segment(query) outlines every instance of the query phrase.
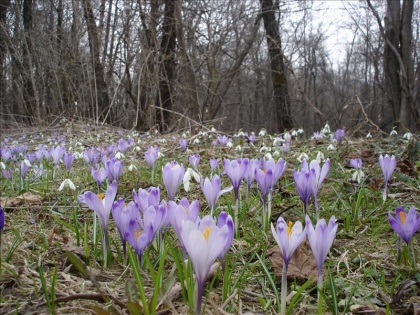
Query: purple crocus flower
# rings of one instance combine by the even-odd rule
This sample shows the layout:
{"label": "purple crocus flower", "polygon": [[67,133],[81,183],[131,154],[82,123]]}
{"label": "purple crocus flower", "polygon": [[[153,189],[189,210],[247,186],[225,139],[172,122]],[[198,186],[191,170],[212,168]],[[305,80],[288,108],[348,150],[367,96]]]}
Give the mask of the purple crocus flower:
{"label": "purple crocus flower", "polygon": [[1,153],[2,158],[5,164],[6,162],[7,164],[7,161],[11,158],[12,154],[11,150],[7,148],[2,148]]}
{"label": "purple crocus flower", "polygon": [[122,173],[123,167],[123,162],[118,160],[114,158],[110,158],[106,163],[107,175],[108,181],[109,183],[115,180],[117,183]]}
{"label": "purple crocus flower", "polygon": [[221,190],[221,180],[219,176],[218,175],[214,175],[210,181],[210,179],[206,177],[203,181],[203,178],[200,183],[201,189],[209,206],[211,210],[211,215],[213,218],[213,213],[216,206],[217,201],[221,195],[230,191],[234,188],[231,186],[228,188]]}
{"label": "purple crocus flower", "polygon": [[25,160],[21,161],[20,169],[21,173],[21,179],[23,180],[26,176],[29,171],[29,169],[31,166],[30,162],[28,160]]}
{"label": "purple crocus flower", "polygon": [[384,185],[383,200],[386,200],[388,191],[388,182],[392,175],[396,167],[397,163],[397,161],[394,155],[393,154],[390,158],[387,154],[384,158],[381,154],[379,157],[379,163],[383,173],[384,179]]}
{"label": "purple crocus flower", "polygon": [[263,162],[264,168],[266,170],[271,169],[273,173],[272,182],[270,189],[272,192],[274,188],[274,186],[279,180],[286,168],[287,164],[281,157],[277,162],[272,158],[269,159]]}
{"label": "purple crocus flower", "polygon": [[139,211],[137,204],[132,201],[126,204],[123,198],[119,198],[118,200],[113,203],[112,210],[112,216],[114,220],[120,236],[122,243],[123,247],[123,251],[124,265],[126,262],[126,234],[128,231],[129,225],[131,220],[136,220],[138,215]]}
{"label": "purple crocus flower", "polygon": [[158,146],[149,146],[145,153],[145,160],[152,169],[159,155],[159,150]]}
{"label": "purple crocus flower", "polygon": [[389,212],[388,216],[389,222],[392,228],[398,235],[400,237],[408,244],[420,226],[420,216],[418,216],[415,208],[411,206],[407,214],[400,205],[396,210],[396,214],[395,219]]}
{"label": "purple crocus flower", "polygon": [[89,165],[90,165],[95,168],[99,160],[101,154],[99,150],[95,148],[86,148],[83,153],[83,157],[86,164]]}
{"label": "purple crocus flower", "polygon": [[309,168],[315,170],[315,176],[313,188],[313,192],[315,208],[317,213],[318,213],[318,205],[317,194],[320,187],[322,183],[328,174],[330,167],[330,161],[331,160],[327,159],[321,169],[320,163],[316,160],[312,160],[310,163]]}
{"label": "purple crocus flower", "polygon": [[[267,200],[267,196],[272,185],[273,179],[273,173],[271,169],[266,170],[256,169],[255,170],[255,179],[261,191],[262,195],[263,206],[264,216],[265,217],[266,208]],[[265,226],[265,221],[264,224]]]}
{"label": "purple crocus flower", "polygon": [[233,188],[235,196],[235,200],[238,200],[239,194],[239,188],[242,180],[245,174],[249,161],[247,158],[243,159],[230,160],[225,158],[223,163],[225,172],[231,181]]}
{"label": "purple crocus flower", "polygon": [[355,168],[356,169],[361,169],[362,167],[362,160],[359,158],[355,158],[357,159],[351,159],[349,163],[351,167]]}
{"label": "purple crocus flower", "polygon": [[311,247],[317,265],[318,271],[318,282],[320,280],[322,285],[322,271],[324,262],[335,238],[338,226],[334,216],[331,217],[328,224],[326,223],[325,219],[319,219],[314,229],[311,219],[306,215],[306,229],[310,247]]}
{"label": "purple crocus flower", "polygon": [[63,156],[63,161],[66,168],[69,173],[74,161],[74,154],[72,153],[65,153]]}
{"label": "purple crocus flower", "polygon": [[182,151],[186,151],[187,147],[187,140],[185,139],[180,139],[179,142],[178,142],[182,150]]}
{"label": "purple crocus flower", "polygon": [[364,176],[364,174],[362,170],[362,160],[359,158],[355,158],[357,159],[351,159],[349,163],[351,167],[355,168],[356,170],[352,177],[352,180],[358,182],[359,184]]}
{"label": "purple crocus flower", "polygon": [[10,168],[6,170],[2,170],[2,173],[3,177],[11,181],[12,181],[13,177],[13,172],[12,168]]}
{"label": "purple crocus flower", "polygon": [[255,177],[255,172],[260,166],[260,161],[257,159],[250,159],[248,164],[247,169],[244,176],[247,183],[247,201],[249,198],[249,193],[251,189],[252,182],[254,181]]}
{"label": "purple crocus flower", "polygon": [[143,213],[147,210],[149,206],[153,205],[154,206],[158,206],[160,202],[160,191],[159,187],[150,187],[146,190],[140,188],[137,194],[135,190],[134,189],[132,194],[134,202],[138,205],[140,212]]}
{"label": "purple crocus flower", "polygon": [[53,160],[54,166],[57,166],[63,156],[65,152],[65,151],[64,147],[58,146],[51,150],[51,155]]}
{"label": "purple crocus flower", "polygon": [[102,167],[101,168],[96,170],[97,169],[92,168],[91,170],[91,174],[98,186],[99,191],[101,187],[103,182],[108,175],[107,171]]}
{"label": "purple crocus flower", "polygon": [[108,186],[104,198],[102,194],[97,195],[90,191],[85,192],[84,194],[79,196],[79,201],[87,205],[91,210],[95,211],[96,214],[102,226],[104,233],[103,245],[104,261],[105,267],[107,263],[108,243],[108,230],[109,218],[114,199],[117,193],[118,186],[116,181],[114,181]]}
{"label": "purple crocus flower", "polygon": [[345,133],[344,129],[337,129],[335,132],[335,141],[336,139],[337,143],[340,143],[341,142],[343,138]]}
{"label": "purple crocus flower", "polygon": [[209,162],[211,170],[212,173],[216,168],[217,168],[219,164],[219,160],[215,158],[211,158]]}
{"label": "purple crocus flower", "polygon": [[307,207],[310,198],[313,193],[313,186],[315,185],[316,173],[314,169],[308,169],[306,160],[303,160],[301,170],[296,171],[294,169],[293,174],[297,191],[301,199],[304,204],[304,212],[306,216],[307,211]]}
{"label": "purple crocus flower", "polygon": [[195,223],[185,219],[181,226],[181,238],[192,263],[196,277],[198,294],[196,308],[196,315],[201,313],[202,298],[204,291],[204,286],[209,272],[212,265],[218,256],[225,250],[225,246],[229,239],[229,230],[227,225],[225,225],[220,228],[217,226],[211,216],[207,216]]}
{"label": "purple crocus flower", "polygon": [[219,259],[222,263],[222,269],[224,270],[225,263],[224,258],[225,255],[231,246],[234,236],[234,223],[232,218],[227,212],[223,211],[219,214],[219,216],[217,221],[217,225],[220,230],[223,226],[227,226],[228,228],[227,242],[226,242],[225,246],[221,252],[218,256]]}
{"label": "purple crocus flower", "polygon": [[184,244],[180,234],[182,222],[185,220],[188,220],[194,223],[197,221],[199,213],[200,205],[198,200],[193,201],[190,203],[184,196],[178,204],[172,200],[168,204],[168,219],[176,234],[183,252],[184,257],[186,256]]}
{"label": "purple crocus flower", "polygon": [[174,200],[175,197],[178,189],[183,179],[185,173],[185,169],[183,165],[180,165],[175,161],[168,163],[163,167],[162,171],[162,175],[163,179],[167,192],[169,200]]}
{"label": "purple crocus flower", "polygon": [[194,154],[189,156],[189,162],[194,170],[197,170],[198,166],[199,163],[201,158],[199,154]]}

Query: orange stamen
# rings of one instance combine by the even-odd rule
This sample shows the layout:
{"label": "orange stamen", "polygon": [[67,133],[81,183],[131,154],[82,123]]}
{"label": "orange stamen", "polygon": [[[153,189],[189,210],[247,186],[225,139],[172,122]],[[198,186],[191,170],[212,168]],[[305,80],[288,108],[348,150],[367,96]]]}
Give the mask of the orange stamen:
{"label": "orange stamen", "polygon": [[400,219],[403,225],[405,222],[405,220],[406,216],[404,211],[400,211],[399,213]]}
{"label": "orange stamen", "polygon": [[203,237],[204,237],[207,242],[212,231],[212,228],[208,227],[207,226],[203,233]]}
{"label": "orange stamen", "polygon": [[292,232],[293,223],[294,222],[290,221],[289,220],[288,225],[286,229],[286,231],[289,237],[290,237]]}

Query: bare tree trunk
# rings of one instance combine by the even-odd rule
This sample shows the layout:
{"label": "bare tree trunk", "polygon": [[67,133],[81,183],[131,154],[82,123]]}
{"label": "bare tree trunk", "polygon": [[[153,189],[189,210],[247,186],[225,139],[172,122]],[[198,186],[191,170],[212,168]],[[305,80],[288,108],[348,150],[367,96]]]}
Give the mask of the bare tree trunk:
{"label": "bare tree trunk", "polygon": [[10,109],[6,100],[7,87],[6,84],[6,75],[4,69],[6,59],[7,51],[7,35],[7,12],[10,4],[10,0],[0,0],[0,115],[10,114]]}
{"label": "bare tree trunk", "polygon": [[275,105],[276,111],[277,126],[275,131],[279,132],[283,132],[284,130],[293,128],[293,123],[290,114],[290,101],[286,74],[286,70],[279,32],[279,27],[275,17],[275,10],[272,0],[260,0],[262,12],[262,16],[264,23],[269,54],[271,62],[271,73],[273,88],[273,100]]}
{"label": "bare tree trunk", "polygon": [[90,49],[92,66],[94,73],[94,97],[96,104],[94,104],[96,107],[96,122],[99,123],[99,120],[109,123],[111,122],[110,115],[107,115],[107,111],[110,104],[110,99],[108,93],[107,86],[105,80],[103,64],[101,62],[100,58],[99,35],[94,16],[90,0],[83,0],[84,16],[87,24],[89,44]]}
{"label": "bare tree trunk", "polygon": [[160,108],[157,113],[160,120],[159,125],[160,131],[165,131],[168,129],[170,122],[170,110],[172,110],[173,104],[173,84],[175,76],[175,66],[176,58],[175,54],[176,46],[176,22],[174,14],[175,10],[175,4],[173,0],[165,0],[165,9],[162,31],[160,54],[161,60],[160,67],[159,100]]}

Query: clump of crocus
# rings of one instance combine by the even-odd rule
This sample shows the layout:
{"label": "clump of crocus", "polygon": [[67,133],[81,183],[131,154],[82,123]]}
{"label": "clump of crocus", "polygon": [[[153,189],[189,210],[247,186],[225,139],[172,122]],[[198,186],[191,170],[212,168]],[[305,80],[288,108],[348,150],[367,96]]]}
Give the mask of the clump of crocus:
{"label": "clump of crocus", "polygon": [[206,177],[203,181],[203,178],[200,182],[200,187],[211,210],[211,211],[210,215],[213,217],[216,204],[220,196],[232,190],[234,186],[231,186],[227,188],[222,190],[221,187],[221,180],[219,176],[218,175],[214,175],[211,180]]}
{"label": "clump of crocus", "polygon": [[320,306],[321,300],[320,290],[322,289],[323,280],[322,275],[323,265],[326,258],[330,249],[335,238],[338,226],[334,216],[331,217],[328,224],[326,223],[325,219],[319,219],[314,229],[310,219],[306,214],[306,229],[310,247],[311,247],[317,265],[318,273],[318,303]]}
{"label": "clump of crocus", "polygon": [[79,196],[79,201],[87,205],[90,209],[94,211],[99,219],[103,229],[103,252],[104,266],[108,265],[107,264],[108,244],[108,230],[109,218],[112,206],[118,189],[117,182],[113,181],[108,187],[104,196],[101,194],[97,195],[89,190],[83,194]]}
{"label": "clump of crocus", "polygon": [[207,216],[195,223],[185,219],[182,223],[180,233],[182,240],[193,266],[196,278],[198,295],[195,313],[200,315],[205,283],[212,265],[217,258],[225,249],[225,247],[229,240],[229,229],[226,224],[219,228],[216,224],[211,216]]}
{"label": "clump of crocus", "polygon": [[400,238],[404,240],[407,243],[412,261],[415,266],[416,262],[414,255],[414,252],[412,244],[412,238],[420,226],[420,218],[417,213],[414,207],[410,207],[410,208],[407,214],[401,206],[396,209],[396,214],[395,219],[389,212],[388,217],[391,227],[397,234],[399,236],[397,240],[397,258],[399,261],[401,254],[401,245]]}
{"label": "clump of crocus", "polygon": [[248,165],[247,169],[245,173],[244,177],[247,183],[247,189],[246,196],[246,200],[249,201],[249,196],[251,188],[252,183],[255,179],[255,171],[260,167],[260,163],[259,159],[250,159]]}
{"label": "clump of crocus", "polygon": [[287,275],[288,265],[294,253],[304,239],[306,235],[306,228],[304,231],[302,228],[302,224],[299,220],[293,224],[293,222],[286,223],[286,221],[281,217],[277,220],[276,229],[271,223],[271,229],[274,237],[279,247],[284,261],[282,273],[281,296],[281,314],[286,314],[287,281]]}
{"label": "clump of crocus", "polygon": [[310,198],[313,193],[313,189],[315,184],[316,175],[316,171],[313,169],[309,169],[306,160],[303,160],[301,169],[297,171],[294,169],[293,174],[296,186],[296,189],[304,205],[304,212],[306,216],[307,210],[307,206],[309,202]]}
{"label": "clump of crocus", "polygon": [[154,206],[158,206],[160,202],[160,191],[159,187],[149,187],[147,190],[140,188],[137,194],[134,188],[132,194],[134,202],[138,205],[140,212],[144,213],[148,208],[148,207],[152,205]]}
{"label": "clump of crocus", "polygon": [[366,177],[365,176],[364,172],[362,170],[362,160],[359,158],[355,158],[357,159],[351,159],[350,162],[349,161],[351,167],[355,168],[355,172],[352,177],[353,182],[354,181],[356,181],[359,183],[361,182],[362,178]]}
{"label": "clump of crocus", "polygon": [[379,163],[383,173],[384,179],[384,185],[383,200],[385,201],[387,197],[388,191],[388,182],[392,175],[396,167],[397,163],[397,161],[394,155],[390,156],[386,155],[385,156],[380,155],[379,158]]}
{"label": "clump of crocus", "polygon": [[149,206],[147,210],[143,213],[141,215],[137,215],[137,219],[131,219],[125,236],[127,241],[133,248],[137,253],[139,265],[141,265],[142,255],[147,246],[152,242],[156,235],[159,230],[166,219],[167,213],[167,209],[165,204],[160,204],[157,206]]}
{"label": "clump of crocus", "polygon": [[193,154],[189,156],[189,162],[191,165],[193,169],[193,170],[197,171],[198,165],[201,159],[200,155],[198,154]]}
{"label": "clump of crocus", "polygon": [[180,165],[175,161],[168,163],[162,168],[162,175],[165,187],[166,187],[167,192],[169,200],[174,200],[175,197],[178,189],[183,179],[185,173],[185,169],[183,165]]}

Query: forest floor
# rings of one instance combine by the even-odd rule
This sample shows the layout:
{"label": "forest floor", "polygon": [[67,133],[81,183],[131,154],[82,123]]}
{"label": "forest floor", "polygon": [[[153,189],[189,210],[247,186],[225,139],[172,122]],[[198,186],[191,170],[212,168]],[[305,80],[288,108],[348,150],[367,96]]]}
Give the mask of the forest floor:
{"label": "forest floor", "polygon": [[[148,312],[162,314],[189,314],[194,309],[191,288],[180,283],[179,247],[177,238],[169,227],[165,233],[163,244],[166,249],[165,260],[161,260],[161,245],[155,240],[144,253],[146,257],[137,276],[132,266],[123,262],[121,242],[113,220],[109,223],[110,253],[108,266],[103,266],[102,256],[101,227],[94,228],[93,212],[77,200],[84,191],[97,191],[98,187],[83,157],[76,158],[69,174],[61,161],[55,168],[51,160],[33,161],[26,177],[21,181],[20,164],[27,153],[35,153],[43,144],[47,149],[63,144],[68,152],[82,153],[86,148],[97,147],[105,148],[124,139],[129,147],[118,157],[125,164],[118,185],[118,196],[131,202],[133,189],[159,187],[162,199],[168,198],[162,179],[162,167],[168,162],[175,160],[187,168],[189,154],[200,154],[199,173],[210,177],[209,158],[217,158],[220,166],[212,173],[221,175],[223,189],[231,184],[223,173],[223,158],[265,158],[269,152],[275,159],[282,158],[287,162],[287,168],[273,191],[271,222],[275,222],[280,215],[288,221],[304,221],[303,206],[295,187],[292,170],[300,168],[299,156],[305,152],[311,161],[321,152],[331,163],[329,174],[319,190],[320,217],[329,220],[333,214],[338,222],[337,235],[325,263],[322,312],[326,314],[412,314],[420,309],[420,265],[412,266],[405,242],[401,258],[397,263],[396,235],[389,225],[388,212],[394,214],[397,206],[420,208],[420,180],[419,137],[409,140],[372,131],[372,139],[364,134],[356,137],[348,132],[340,143],[331,142],[329,135],[319,141],[300,135],[292,137],[289,152],[283,152],[275,141],[276,135],[257,134],[254,144],[241,135],[230,135],[232,147],[211,144],[221,133],[204,127],[198,134],[183,132],[167,135],[152,132],[143,134],[111,127],[97,127],[78,123],[71,127],[59,126],[54,128],[3,130],[1,136],[2,150],[9,148],[17,155],[7,161],[0,159],[2,170],[12,169],[13,179],[9,180],[0,175],[0,203],[5,210],[5,225],[1,235],[0,314],[140,314],[146,312],[141,302],[138,275],[150,306]],[[249,195],[246,199],[246,183],[242,182],[240,190],[238,237],[234,239],[226,258],[227,267],[224,275],[216,260],[206,285],[202,314],[275,314],[279,312],[282,259],[270,228],[265,232],[261,225],[262,207],[259,190],[254,181]],[[306,240],[291,261],[288,276],[288,314],[315,314],[320,312],[317,303],[316,266]],[[378,161],[379,154],[395,155],[399,163],[390,181],[388,198],[383,202],[383,176]],[[190,202],[194,199],[200,200],[200,217],[210,213],[199,184],[192,179],[188,193],[182,184],[175,199],[187,197]],[[143,156],[147,147],[157,145],[162,155],[156,160],[154,177]],[[231,191],[219,199],[216,214],[223,210],[233,215],[234,196]],[[349,166],[349,160],[361,157],[364,176],[359,183],[353,180],[354,169]],[[418,232],[413,238],[414,254],[420,256],[420,242]],[[60,185],[67,177],[75,184],[75,191],[67,187],[59,191]],[[183,151],[178,142],[182,138],[188,139],[187,150]],[[307,211],[313,219],[315,210],[312,200]],[[156,289],[156,273],[161,265],[163,269]],[[44,171],[38,172],[42,164]]]}

